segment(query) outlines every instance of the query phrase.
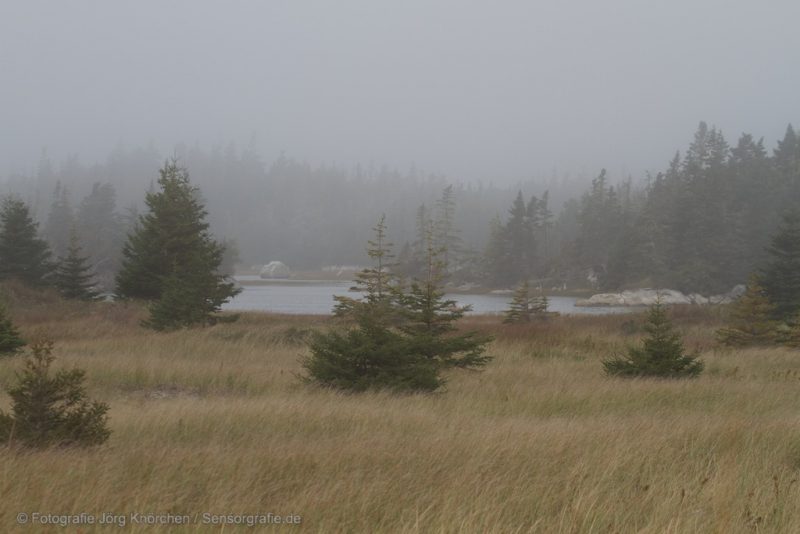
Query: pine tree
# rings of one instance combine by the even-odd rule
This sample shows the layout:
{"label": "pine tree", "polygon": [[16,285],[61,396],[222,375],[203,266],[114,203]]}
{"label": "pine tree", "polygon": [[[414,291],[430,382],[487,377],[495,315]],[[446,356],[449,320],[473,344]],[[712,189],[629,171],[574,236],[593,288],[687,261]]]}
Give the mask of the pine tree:
{"label": "pine tree", "polygon": [[25,341],[21,338],[20,334],[8,315],[7,311],[4,306],[0,305],[0,357],[13,355],[17,353],[26,345]]}
{"label": "pine tree", "polygon": [[53,277],[53,283],[64,298],[88,301],[99,299],[99,293],[95,290],[94,275],[91,270],[88,257],[82,255],[82,250],[78,241],[77,233],[73,229],[66,256],[60,259]]}
{"label": "pine tree", "polygon": [[151,303],[151,318],[144,324],[155,329],[167,329],[194,324],[212,324],[220,319],[215,315],[224,303],[240,291],[219,272],[224,251],[223,247],[211,237],[205,220],[206,212],[198,198],[198,190],[190,184],[188,172],[172,160],[160,170],[159,191],[146,194],[148,212],[144,214],[123,248],[123,265],[117,276],[116,297],[145,299],[159,302]]}
{"label": "pine tree", "polygon": [[543,293],[538,296],[531,295],[530,285],[528,280],[524,280],[518,286],[513,295],[513,299],[505,313],[504,323],[512,323],[529,322],[534,318],[542,318],[547,316],[547,311],[548,305],[547,298]]}
{"label": "pine tree", "polygon": [[800,211],[792,211],[784,215],[782,223],[768,250],[771,260],[764,270],[762,276],[762,282],[767,296],[774,306],[774,318],[783,321],[788,321],[794,318],[800,311]]}
{"label": "pine tree", "polygon": [[37,236],[37,225],[32,219],[27,205],[20,200],[13,198],[6,198],[0,207],[0,280],[16,278],[31,285],[44,285],[53,268],[50,260],[50,251],[46,242]]}
{"label": "pine tree", "polygon": [[630,347],[627,358],[617,358],[603,362],[606,373],[610,375],[625,377],[650,377],[671,378],[694,377],[700,374],[703,368],[703,363],[694,356],[685,355],[681,337],[673,328],[665,307],[658,301],[650,309],[645,330],[648,334],[642,347]]}
{"label": "pine tree", "polygon": [[436,248],[432,228],[428,231],[426,250],[426,272],[424,280],[414,280],[400,298],[402,308],[403,322],[399,328],[407,337],[417,352],[440,367],[478,368],[484,366],[491,358],[485,354],[485,346],[492,340],[491,336],[482,335],[476,332],[456,335],[454,323],[470,310],[470,306],[459,306],[455,301],[445,298],[442,288],[443,276],[443,265],[440,259],[441,250]]}
{"label": "pine tree", "polygon": [[68,446],[89,446],[101,444],[107,440],[110,434],[107,424],[108,405],[96,401],[90,402],[87,398],[84,385],[85,371],[78,369],[58,371],[51,377],[50,368],[53,361],[52,351],[53,345],[49,342],[41,342],[32,346],[32,354],[26,362],[24,371],[17,374],[17,384],[8,390],[12,400],[12,411],[9,415],[0,410],[0,442],[18,444],[29,447]]}
{"label": "pine tree", "polygon": [[731,309],[729,325],[717,331],[717,336],[720,342],[726,345],[735,346],[760,345],[774,343],[777,324],[772,318],[773,312],[773,307],[766,295],[757,275],[752,275],[748,284],[746,293],[731,305]]}

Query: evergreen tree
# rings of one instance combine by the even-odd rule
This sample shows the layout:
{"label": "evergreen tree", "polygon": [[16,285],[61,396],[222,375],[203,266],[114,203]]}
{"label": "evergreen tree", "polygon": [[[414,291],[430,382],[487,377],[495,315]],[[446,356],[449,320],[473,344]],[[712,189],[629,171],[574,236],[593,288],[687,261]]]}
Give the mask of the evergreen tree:
{"label": "evergreen tree", "polygon": [[53,283],[64,298],[89,301],[99,299],[99,294],[95,289],[94,276],[92,272],[88,257],[82,255],[82,251],[78,239],[77,233],[73,229],[66,256],[59,259],[53,278]]}
{"label": "evergreen tree", "polygon": [[[397,278],[391,270],[394,265],[391,262],[393,255],[391,251],[393,244],[387,241],[385,215],[382,215],[377,224],[373,229],[375,237],[368,241],[367,253],[373,262],[373,266],[365,269],[356,274],[355,284],[349,291],[364,293],[364,299],[358,300],[344,296],[335,296],[334,315],[341,317],[350,316],[363,312],[385,316],[391,312],[396,294]],[[363,309],[365,304],[368,309]]]}
{"label": "evergreen tree", "polygon": [[302,361],[308,380],[327,387],[355,391],[371,389],[389,389],[403,391],[431,391],[439,387],[442,382],[438,376],[438,366],[418,351],[416,345],[393,326],[395,321],[394,306],[398,293],[393,276],[387,268],[387,261],[392,257],[390,244],[386,242],[385,219],[383,215],[374,229],[375,239],[369,241],[368,253],[374,264],[357,275],[357,284],[353,289],[364,292],[364,297],[358,300],[347,297],[336,297],[335,313],[355,320],[355,326],[342,333],[334,331],[314,334],[310,346],[311,354]]}
{"label": "evergreen tree", "polygon": [[518,286],[513,295],[513,299],[505,313],[504,323],[509,323],[530,322],[533,318],[540,317],[546,317],[548,305],[547,298],[543,293],[538,296],[531,295],[530,285],[528,281],[524,280]]}
{"label": "evergreen tree", "polygon": [[778,336],[778,340],[793,348],[800,348],[800,314],[796,315],[791,322],[785,325],[785,332],[779,332]]}
{"label": "evergreen tree", "polygon": [[438,367],[414,349],[406,337],[392,329],[378,318],[362,313],[357,316],[357,328],[348,329],[344,334],[334,331],[322,334],[316,332],[310,344],[311,355],[303,360],[302,364],[307,373],[307,379],[323,386],[352,391],[362,391],[370,389],[387,389],[399,391],[432,391],[441,386],[442,381],[438,376]]}
{"label": "evergreen tree", "polygon": [[455,224],[455,196],[452,185],[449,185],[443,189],[441,196],[436,203],[437,216],[434,225],[436,245],[442,250],[442,259],[444,271],[450,273],[455,269],[459,257],[462,251],[462,242],[458,234]]}
{"label": "evergreen tree", "polygon": [[445,298],[442,288],[443,276],[443,265],[440,259],[441,249],[436,249],[432,229],[427,236],[426,257],[426,272],[424,280],[414,280],[400,298],[402,308],[403,322],[399,328],[407,337],[415,352],[423,355],[430,361],[441,367],[479,368],[485,365],[491,358],[485,354],[485,347],[493,338],[474,332],[456,335],[454,323],[470,310],[470,306],[458,306],[456,302]]}
{"label": "evergreen tree", "polygon": [[60,180],[56,185],[53,196],[53,200],[44,229],[44,233],[51,248],[56,257],[65,256],[70,244],[70,233],[75,223],[75,219],[72,208],[69,202],[68,191],[66,186],[62,186]]}
{"label": "evergreen tree", "polygon": [[0,357],[13,355],[19,352],[26,344],[16,327],[15,327],[4,306],[0,305]]}
{"label": "evergreen tree", "polygon": [[116,212],[116,192],[114,186],[108,183],[94,183],[91,191],[80,203],[76,217],[77,231],[85,253],[94,267],[101,286],[111,288],[113,279],[120,267],[121,249],[125,234],[123,218]]}
{"label": "evergreen tree", "polygon": [[27,205],[20,200],[10,197],[5,199],[0,207],[0,280],[15,278],[32,285],[43,285],[53,269],[50,259],[51,254],[47,243],[37,236],[37,224],[32,220]]}
{"label": "evergreen tree", "polygon": [[685,355],[681,337],[673,328],[665,307],[658,301],[650,309],[645,330],[648,334],[642,347],[630,347],[627,358],[617,358],[603,362],[606,373],[610,375],[625,377],[653,377],[670,378],[693,377],[699,375],[703,368],[703,363],[695,356]]}
{"label": "evergreen tree", "polygon": [[748,284],[746,293],[731,306],[729,325],[717,331],[717,336],[721,343],[732,346],[761,345],[775,342],[776,322],[772,319],[773,307],[766,295],[757,276],[752,275]]}
{"label": "evergreen tree", "polygon": [[188,172],[172,160],[160,170],[159,191],[146,194],[148,212],[140,217],[139,223],[123,248],[123,265],[117,276],[117,298],[138,298],[153,301],[164,301],[151,304],[151,318],[144,324],[157,329],[166,329],[193,324],[211,324],[219,320],[214,314],[219,311],[222,304],[239,292],[219,271],[224,251],[223,247],[212,238],[205,220],[206,212],[198,198],[198,190],[190,184]]}
{"label": "evergreen tree", "polygon": [[795,317],[800,310],[800,211],[793,211],[786,214],[777,233],[773,238],[768,250],[771,260],[763,271],[762,282],[767,296],[774,306],[774,318],[780,320],[787,321]]}
{"label": "evergreen tree", "polygon": [[29,447],[68,446],[89,446],[101,444],[107,440],[110,434],[107,424],[108,405],[96,401],[90,402],[87,398],[84,384],[85,372],[79,369],[61,370],[51,377],[50,368],[54,358],[52,354],[52,342],[42,342],[32,346],[32,354],[26,362],[24,371],[17,374],[17,384],[8,390],[13,402],[10,415],[0,411],[0,441],[7,443],[17,443]]}

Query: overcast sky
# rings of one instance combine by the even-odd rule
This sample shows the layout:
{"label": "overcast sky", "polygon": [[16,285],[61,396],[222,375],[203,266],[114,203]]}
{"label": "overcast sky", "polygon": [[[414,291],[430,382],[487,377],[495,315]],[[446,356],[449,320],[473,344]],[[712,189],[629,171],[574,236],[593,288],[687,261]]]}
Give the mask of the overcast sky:
{"label": "overcast sky", "polygon": [[133,147],[152,142],[166,154],[178,141],[204,146],[253,143],[268,161],[280,152],[314,163],[374,163],[406,169],[412,164],[457,179],[512,180],[552,170],[593,173],[602,166],[637,174],[646,169],[663,169],[675,149],[684,149],[700,119],[720,126],[732,143],[743,130],[765,137],[770,148],[790,121],[800,127],[800,0],[677,0],[485,1],[397,0],[175,1],[1,0],[0,17],[0,173],[33,168],[44,146],[55,160],[76,152],[85,163],[103,159],[117,144]]}

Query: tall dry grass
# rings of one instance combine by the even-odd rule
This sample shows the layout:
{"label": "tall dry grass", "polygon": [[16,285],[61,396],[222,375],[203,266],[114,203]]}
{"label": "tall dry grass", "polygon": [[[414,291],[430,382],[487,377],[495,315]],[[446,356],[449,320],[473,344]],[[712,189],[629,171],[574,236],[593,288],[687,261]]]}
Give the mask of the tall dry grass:
{"label": "tall dry grass", "polygon": [[[327,318],[246,314],[236,323],[170,334],[156,334],[137,327],[143,311],[134,305],[73,305],[54,301],[15,306],[14,315],[25,335],[54,338],[58,365],[86,368],[91,395],[110,403],[112,435],[108,444],[96,449],[28,452],[0,448],[0,532],[75,532],[75,527],[17,526],[16,513],[187,513],[264,513],[301,515],[303,524],[270,529],[316,532],[703,532],[800,532],[800,359],[797,352],[781,349],[721,351],[712,343],[719,312],[687,308],[674,313],[690,347],[700,349],[708,371],[693,381],[620,380],[603,377],[601,361],[639,338],[641,316],[563,317],[541,324],[508,327],[491,317],[468,318],[464,326],[493,332],[498,338],[489,348],[495,359],[483,373],[453,372],[442,394],[400,396],[381,393],[346,395],[302,385],[296,377],[307,329],[328,327]],[[264,530],[206,525],[200,521],[187,527],[128,525],[123,529],[88,527],[80,531],[223,532]],[[0,383],[8,385],[22,360],[0,360]]]}

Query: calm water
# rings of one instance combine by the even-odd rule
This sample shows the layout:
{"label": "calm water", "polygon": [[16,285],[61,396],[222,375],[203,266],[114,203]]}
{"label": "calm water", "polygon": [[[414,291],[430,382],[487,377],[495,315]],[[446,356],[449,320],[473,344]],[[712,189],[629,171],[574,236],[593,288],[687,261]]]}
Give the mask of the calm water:
{"label": "calm water", "polygon": [[[348,291],[353,282],[276,281],[263,283],[255,276],[236,277],[243,285],[243,291],[223,308],[228,310],[251,311],[263,311],[292,314],[329,314],[334,304],[333,295],[359,296]],[[483,314],[502,313],[508,306],[512,295],[470,295],[458,294],[448,296],[462,305],[472,305],[472,313]],[[549,297],[549,310],[567,314],[600,314],[629,312],[636,309],[621,307],[617,308],[611,307],[586,308],[574,306],[575,297]],[[259,280],[259,285],[247,284]]]}

